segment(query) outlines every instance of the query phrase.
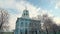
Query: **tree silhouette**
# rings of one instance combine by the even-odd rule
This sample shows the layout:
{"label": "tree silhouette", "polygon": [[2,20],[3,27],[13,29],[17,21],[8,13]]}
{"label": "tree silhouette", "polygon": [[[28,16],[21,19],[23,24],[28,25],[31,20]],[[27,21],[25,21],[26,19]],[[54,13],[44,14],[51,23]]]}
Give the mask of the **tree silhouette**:
{"label": "tree silhouette", "polygon": [[44,24],[43,23],[44,29],[45,29],[47,34],[50,34],[48,33],[53,32],[55,34],[57,33],[55,32],[57,32],[59,28],[58,27],[53,20],[53,18],[47,16],[49,15],[45,14],[41,17],[43,17],[43,20],[42,20]]}
{"label": "tree silhouette", "polygon": [[6,10],[2,9],[0,9],[0,31],[7,31],[9,27],[8,25],[9,21],[8,23],[9,18],[8,20],[9,15],[7,11],[6,13]]}

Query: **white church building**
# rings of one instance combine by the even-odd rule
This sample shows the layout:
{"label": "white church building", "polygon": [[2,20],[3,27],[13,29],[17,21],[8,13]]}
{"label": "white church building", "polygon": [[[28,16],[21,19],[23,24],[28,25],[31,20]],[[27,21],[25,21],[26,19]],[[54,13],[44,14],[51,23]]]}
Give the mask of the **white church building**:
{"label": "white church building", "polygon": [[23,13],[21,17],[19,18],[17,18],[16,24],[16,28],[14,34],[40,34],[40,30],[41,26],[40,28],[41,24],[41,21],[39,20],[35,20],[30,18],[29,15],[29,11],[25,9],[24,11],[23,9]]}

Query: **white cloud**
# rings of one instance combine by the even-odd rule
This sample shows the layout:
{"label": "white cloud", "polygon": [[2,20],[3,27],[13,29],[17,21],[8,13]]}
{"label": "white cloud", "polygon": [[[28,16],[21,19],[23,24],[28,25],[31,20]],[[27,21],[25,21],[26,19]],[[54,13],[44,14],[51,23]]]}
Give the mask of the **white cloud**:
{"label": "white cloud", "polygon": [[16,4],[16,8],[20,11],[22,11],[26,8],[24,7],[27,7],[27,9],[30,13],[30,17],[34,17],[33,16],[35,17],[37,15],[38,9],[37,7],[33,5],[28,2],[24,1],[22,1]]}
{"label": "white cloud", "polygon": [[55,8],[58,9],[60,8],[60,2],[57,2]]}
{"label": "white cloud", "polygon": [[14,4],[14,0],[0,0],[0,7],[4,7],[2,8],[6,7],[4,8],[10,8],[11,6],[11,9]]}
{"label": "white cloud", "polygon": [[9,20],[10,30],[15,29],[15,25],[17,18],[16,17],[18,16],[14,15],[10,15]]}
{"label": "white cloud", "polygon": [[60,9],[60,0],[56,0],[55,5],[55,9]]}
{"label": "white cloud", "polygon": [[54,17],[54,20],[53,21],[58,25],[60,25],[60,17]]}

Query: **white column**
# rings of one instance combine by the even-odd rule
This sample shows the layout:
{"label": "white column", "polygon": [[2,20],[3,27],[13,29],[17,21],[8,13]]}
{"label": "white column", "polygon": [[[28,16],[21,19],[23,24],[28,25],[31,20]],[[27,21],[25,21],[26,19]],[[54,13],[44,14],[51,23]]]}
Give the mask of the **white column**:
{"label": "white column", "polygon": [[24,34],[25,34],[25,19],[24,21]]}
{"label": "white column", "polygon": [[27,23],[27,34],[29,34],[29,26],[28,28],[29,25]]}
{"label": "white column", "polygon": [[28,26],[27,34],[29,34],[29,30],[30,28],[28,23],[27,28]]}
{"label": "white column", "polygon": [[39,34],[39,30],[37,30],[37,34]]}
{"label": "white column", "polygon": [[19,26],[18,31],[19,29],[18,33],[19,32],[18,34],[20,34],[20,24],[19,22]]}

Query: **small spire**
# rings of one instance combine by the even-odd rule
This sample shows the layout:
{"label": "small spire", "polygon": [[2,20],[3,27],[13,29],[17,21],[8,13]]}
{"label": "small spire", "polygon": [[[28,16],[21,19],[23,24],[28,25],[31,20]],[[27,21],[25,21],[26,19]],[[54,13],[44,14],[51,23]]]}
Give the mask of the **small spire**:
{"label": "small spire", "polygon": [[26,9],[27,9],[26,5],[25,8]]}
{"label": "small spire", "polygon": [[27,6],[25,6],[25,10],[27,10]]}

